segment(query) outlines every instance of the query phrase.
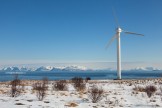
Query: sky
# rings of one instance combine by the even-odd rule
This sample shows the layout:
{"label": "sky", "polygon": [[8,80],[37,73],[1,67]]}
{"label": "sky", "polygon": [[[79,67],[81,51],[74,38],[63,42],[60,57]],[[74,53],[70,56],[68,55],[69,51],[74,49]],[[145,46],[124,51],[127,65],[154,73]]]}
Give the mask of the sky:
{"label": "sky", "polygon": [[[116,41],[114,41],[108,49],[105,49],[107,43],[115,33],[115,29],[117,26],[114,19],[112,8],[114,9],[120,26],[123,30],[135,32],[140,33],[146,35],[143,37],[133,35],[121,34],[121,48],[122,62],[128,64],[132,63],[136,63],[136,66],[141,66],[141,63],[146,66],[154,65],[156,67],[162,67],[162,5],[162,0],[13,0],[0,0],[0,64],[1,66],[13,64],[36,64],[59,63],[89,63],[89,65],[95,63],[116,62]],[[95,67],[102,67],[100,63],[100,65],[95,65]],[[109,67],[108,63],[105,67]]]}

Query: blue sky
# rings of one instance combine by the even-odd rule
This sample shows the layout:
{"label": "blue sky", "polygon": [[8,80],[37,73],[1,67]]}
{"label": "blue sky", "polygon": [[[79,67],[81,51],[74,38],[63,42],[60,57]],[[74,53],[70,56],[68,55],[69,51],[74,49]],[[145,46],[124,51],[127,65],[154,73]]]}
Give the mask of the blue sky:
{"label": "blue sky", "polygon": [[13,0],[1,0],[0,3],[0,50],[1,48],[0,57],[0,63],[1,65],[13,63],[15,64],[36,63],[79,62],[112,62],[116,61],[116,41],[111,45],[108,50],[104,50],[107,43],[115,33],[116,26],[112,12],[112,7],[114,7],[120,24],[121,28],[125,30],[130,31],[141,33],[145,35],[143,38],[138,36],[121,34],[122,56],[122,62],[132,62],[159,63],[162,65],[162,7],[162,0]]}

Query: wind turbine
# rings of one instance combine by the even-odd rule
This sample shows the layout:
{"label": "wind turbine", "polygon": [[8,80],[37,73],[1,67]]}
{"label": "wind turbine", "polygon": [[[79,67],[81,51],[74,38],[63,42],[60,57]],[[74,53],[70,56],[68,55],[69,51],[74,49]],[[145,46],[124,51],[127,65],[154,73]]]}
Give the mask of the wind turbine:
{"label": "wind turbine", "polygon": [[133,32],[125,31],[122,29],[121,28],[118,23],[117,17],[115,17],[115,13],[113,12],[115,20],[115,21],[118,26],[116,29],[116,33],[111,39],[107,45],[106,48],[108,48],[112,42],[116,39],[117,39],[117,80],[121,80],[121,47],[120,38],[120,34],[123,32],[127,34],[138,35],[139,36],[143,36],[145,35]]}

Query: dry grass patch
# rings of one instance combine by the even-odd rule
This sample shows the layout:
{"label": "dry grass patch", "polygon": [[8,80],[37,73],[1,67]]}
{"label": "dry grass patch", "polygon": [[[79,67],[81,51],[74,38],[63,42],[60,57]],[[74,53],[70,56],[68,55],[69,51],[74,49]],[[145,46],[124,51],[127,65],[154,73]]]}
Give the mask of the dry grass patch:
{"label": "dry grass patch", "polygon": [[78,104],[74,102],[69,102],[71,103],[67,103],[65,106],[71,107],[75,107],[79,105]]}

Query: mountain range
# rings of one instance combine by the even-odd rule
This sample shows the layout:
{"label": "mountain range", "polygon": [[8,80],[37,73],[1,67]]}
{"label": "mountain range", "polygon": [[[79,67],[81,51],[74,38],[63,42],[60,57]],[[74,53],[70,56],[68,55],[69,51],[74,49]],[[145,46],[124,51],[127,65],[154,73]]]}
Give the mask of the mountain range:
{"label": "mountain range", "polygon": [[[48,71],[55,72],[59,72],[66,71],[64,72],[69,71],[67,72],[76,71],[74,72],[81,71],[115,71],[115,70],[110,68],[108,69],[95,70],[86,68],[87,67],[79,66],[69,66],[59,67],[47,66],[43,66],[36,68],[20,67],[16,67],[12,66],[14,67],[6,67],[1,69],[0,72],[44,72]],[[128,70],[124,70],[127,71],[156,71],[161,70],[153,67],[136,67],[136,68]]]}
{"label": "mountain range", "polygon": [[28,72],[37,71],[35,72],[40,71],[38,72],[45,71],[84,71],[91,70],[86,68],[87,67],[79,66],[71,66],[57,67],[47,66],[43,66],[36,68],[21,67],[16,67],[12,66],[14,67],[6,67],[1,69],[0,71],[7,72],[26,72],[30,71]]}

